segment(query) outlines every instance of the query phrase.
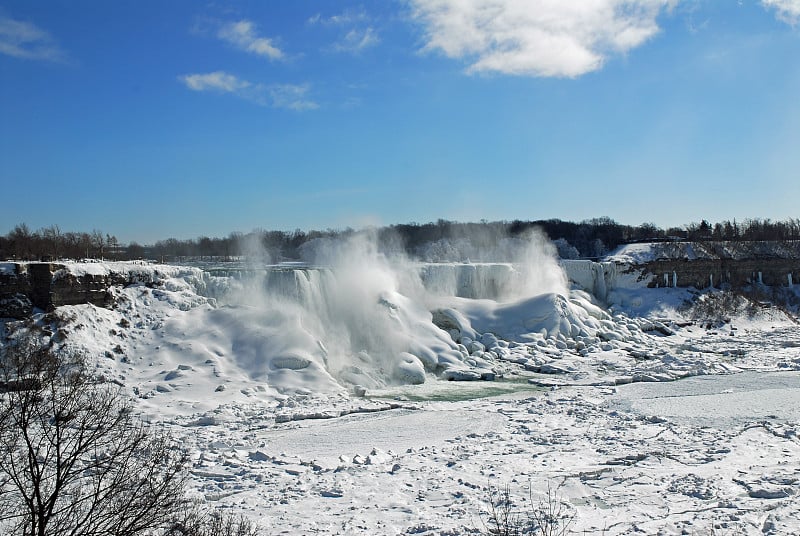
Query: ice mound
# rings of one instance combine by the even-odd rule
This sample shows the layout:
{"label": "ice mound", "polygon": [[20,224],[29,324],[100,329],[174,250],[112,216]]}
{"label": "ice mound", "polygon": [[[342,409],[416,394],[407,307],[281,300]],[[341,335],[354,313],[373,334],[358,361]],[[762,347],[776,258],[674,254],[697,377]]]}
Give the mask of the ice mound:
{"label": "ice mound", "polygon": [[473,329],[479,332],[491,332],[504,339],[517,341],[527,339],[533,332],[545,338],[555,338],[560,335],[569,338],[594,336],[602,326],[600,321],[610,319],[609,315],[580,295],[574,295],[570,298],[554,293],[548,293],[506,304],[498,304],[485,300],[478,300],[471,302],[462,302],[461,312],[468,318]]}
{"label": "ice mound", "polygon": [[[238,376],[272,391],[291,392],[302,390],[313,392],[333,392],[357,385],[373,388],[400,383],[423,383],[426,376],[460,356],[454,341],[432,323],[430,313],[401,294],[383,293],[355,307],[345,307],[332,296],[318,304],[318,309],[307,309],[303,304],[282,299],[258,305],[230,305],[207,309],[194,309],[183,315],[172,315],[160,329],[159,348],[150,350],[156,355],[164,354],[169,347],[179,347],[184,362],[201,363],[212,358],[227,377]],[[193,341],[188,346],[179,341]]]}

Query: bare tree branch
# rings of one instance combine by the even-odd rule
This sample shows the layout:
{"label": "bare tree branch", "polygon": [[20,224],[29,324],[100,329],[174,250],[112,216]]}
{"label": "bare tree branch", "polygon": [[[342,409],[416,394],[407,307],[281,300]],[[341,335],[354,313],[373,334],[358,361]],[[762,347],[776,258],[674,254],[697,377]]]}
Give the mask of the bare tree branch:
{"label": "bare tree branch", "polygon": [[89,375],[81,362],[59,359],[46,348],[11,345],[0,358],[0,453],[0,533],[38,536],[136,536],[169,526],[177,511],[185,502],[184,496],[186,455],[166,433],[153,434],[149,426],[135,416],[127,400],[117,387],[99,383]]}

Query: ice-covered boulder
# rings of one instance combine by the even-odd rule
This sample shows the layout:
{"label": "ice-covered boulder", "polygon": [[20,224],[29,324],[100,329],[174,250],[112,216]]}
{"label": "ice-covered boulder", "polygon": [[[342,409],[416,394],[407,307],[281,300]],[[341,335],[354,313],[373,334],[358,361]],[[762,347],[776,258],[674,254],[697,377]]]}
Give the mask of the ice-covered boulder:
{"label": "ice-covered boulder", "polygon": [[425,382],[425,368],[419,359],[415,356],[406,352],[402,352],[399,356],[394,373],[394,378],[404,384],[421,384]]}
{"label": "ice-covered boulder", "polygon": [[457,332],[457,338],[464,336],[474,340],[478,337],[477,333],[471,326],[470,321],[464,314],[453,308],[435,309],[432,314],[432,323],[444,331],[450,332],[454,330]]}

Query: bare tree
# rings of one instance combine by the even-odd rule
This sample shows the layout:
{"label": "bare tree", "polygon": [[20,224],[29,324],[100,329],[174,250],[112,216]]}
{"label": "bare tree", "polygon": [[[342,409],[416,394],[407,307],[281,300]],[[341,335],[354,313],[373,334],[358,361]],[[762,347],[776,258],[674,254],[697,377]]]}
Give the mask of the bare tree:
{"label": "bare tree", "polygon": [[118,240],[115,235],[111,235],[107,233],[106,235],[105,242],[108,248],[109,256],[113,259],[115,258],[119,244]]}
{"label": "bare tree", "polygon": [[21,223],[14,228],[8,235],[13,254],[18,259],[26,259],[31,256],[32,244],[32,234],[26,223]]}
{"label": "bare tree", "polygon": [[91,256],[93,244],[93,237],[88,233],[84,232],[80,233],[78,242],[81,253],[86,258],[90,258]]}
{"label": "bare tree", "polygon": [[55,224],[42,229],[39,232],[44,241],[44,245],[46,248],[47,254],[54,260],[58,259],[62,253],[62,248],[63,236],[59,226]]}
{"label": "bare tree", "polygon": [[127,400],[117,387],[99,383],[89,375],[80,361],[66,362],[47,349],[22,351],[15,347],[0,357],[0,509],[0,533],[30,536],[135,536],[166,526],[184,502],[186,454],[165,433],[153,434],[145,423],[134,415]]}
{"label": "bare tree", "polygon": [[95,258],[103,259],[104,257],[105,249],[107,245],[106,240],[103,234],[100,230],[94,229],[91,235],[91,243],[92,247],[96,252]]}

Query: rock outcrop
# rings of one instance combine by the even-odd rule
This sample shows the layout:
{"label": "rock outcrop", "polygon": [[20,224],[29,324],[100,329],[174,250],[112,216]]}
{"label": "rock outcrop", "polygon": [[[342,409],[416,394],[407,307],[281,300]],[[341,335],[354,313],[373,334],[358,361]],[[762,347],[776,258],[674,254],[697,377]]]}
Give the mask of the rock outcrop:
{"label": "rock outcrop", "polygon": [[[582,260],[563,260],[562,266],[572,284],[591,293],[600,301],[605,301],[609,292],[616,288],[635,287],[694,287],[700,289],[725,286],[740,288],[750,284],[761,284],[769,286],[791,286],[800,281],[800,260],[785,257],[757,258],[734,258],[729,256],[714,258],[658,258],[654,260],[601,262]],[[164,274],[160,273],[164,267],[138,266],[127,263],[92,264],[26,263],[0,263],[0,318],[26,319],[36,309],[48,311],[63,305],[93,304],[100,307],[113,307],[112,287],[135,284],[158,285]],[[485,282],[475,288],[489,288],[496,293],[504,274],[511,273],[509,265],[496,265],[503,269],[498,271],[491,266],[480,267],[487,277]],[[458,295],[473,295],[460,293],[456,284],[453,291]],[[469,265],[469,270],[476,271],[475,266]]]}
{"label": "rock outcrop", "polygon": [[112,272],[105,274],[83,274],[77,275],[69,271],[65,264],[45,263],[5,263],[0,271],[0,318],[12,318],[21,319],[30,315],[35,307],[47,312],[59,306],[90,303],[102,307],[109,307],[114,303],[109,289],[114,286],[124,286],[138,281],[132,281],[129,275]]}
{"label": "rock outcrop", "polygon": [[790,286],[800,281],[800,261],[789,259],[773,258],[775,259],[681,259],[657,260],[633,267],[641,271],[641,278],[649,278],[648,287],[694,287],[700,289],[725,285],[735,288],[757,283],[769,286]]}
{"label": "rock outcrop", "polygon": [[0,317],[13,318],[21,319],[30,315],[33,309],[33,303],[31,299],[33,294],[31,285],[25,265],[13,265],[7,264],[5,270],[0,270]]}

